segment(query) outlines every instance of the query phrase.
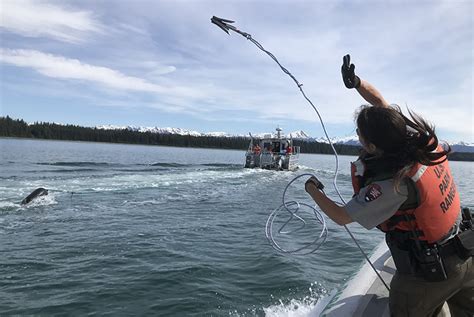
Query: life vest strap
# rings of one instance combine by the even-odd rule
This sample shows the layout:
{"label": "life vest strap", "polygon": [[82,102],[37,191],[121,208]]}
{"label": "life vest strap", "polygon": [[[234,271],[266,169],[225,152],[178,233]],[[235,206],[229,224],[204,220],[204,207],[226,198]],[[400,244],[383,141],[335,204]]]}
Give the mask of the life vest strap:
{"label": "life vest strap", "polygon": [[414,215],[415,214],[402,214],[398,215],[395,215],[389,218],[389,219],[387,222],[388,227],[391,228],[396,226],[399,222],[406,221],[413,221],[416,219]]}
{"label": "life vest strap", "polygon": [[391,230],[387,232],[386,233],[391,235],[393,238],[401,243],[405,243],[408,239],[409,240],[415,241],[414,237],[415,235],[418,241],[423,241],[417,238],[424,236],[423,231],[419,230],[404,231],[397,229],[394,230]]}
{"label": "life vest strap", "polygon": [[443,244],[451,239],[458,231],[458,225],[454,224],[452,228],[442,238],[435,242],[429,244],[424,240],[418,238],[425,236],[422,230],[403,231],[398,229],[392,230],[388,232],[394,239],[400,243],[404,243],[408,240],[415,241],[414,236],[416,236],[416,240],[427,246],[438,245]]}

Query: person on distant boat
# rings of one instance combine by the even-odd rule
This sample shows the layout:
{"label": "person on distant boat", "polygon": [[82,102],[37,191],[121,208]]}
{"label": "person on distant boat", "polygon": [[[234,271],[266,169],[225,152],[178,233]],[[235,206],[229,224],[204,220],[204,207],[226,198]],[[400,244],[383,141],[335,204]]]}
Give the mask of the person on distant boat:
{"label": "person on distant boat", "polygon": [[253,150],[254,154],[259,155],[260,155],[261,151],[261,146],[260,148],[259,144],[255,144],[257,145],[254,145]]}
{"label": "person on distant boat", "polygon": [[355,65],[350,64],[350,55],[343,57],[342,74],[346,88],[355,88],[370,105],[362,106],[356,116],[357,133],[363,149],[359,159],[351,165],[355,196],[344,206],[338,206],[322,192],[323,186],[316,177],[312,177],[305,183],[305,189],[322,210],[334,221],[340,225],[345,225],[355,221],[368,229],[376,227],[386,233],[386,241],[392,254],[397,270],[391,282],[389,305],[392,316],[438,316],[446,300],[452,316],[474,316],[474,283],[473,254],[474,234],[471,215],[468,209],[461,212],[460,198],[446,157],[451,151],[449,146],[444,147],[439,143],[433,126],[419,116],[410,111],[410,118],[403,115],[399,107],[389,105],[377,89],[354,74]]}
{"label": "person on distant boat", "polygon": [[287,143],[286,150],[286,155],[291,155],[292,153],[292,148],[290,144],[291,143]]}

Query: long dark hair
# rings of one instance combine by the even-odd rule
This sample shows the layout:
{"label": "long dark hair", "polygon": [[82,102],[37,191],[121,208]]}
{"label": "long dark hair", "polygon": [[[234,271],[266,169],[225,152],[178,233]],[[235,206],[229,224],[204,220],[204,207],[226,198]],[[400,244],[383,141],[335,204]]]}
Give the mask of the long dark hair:
{"label": "long dark hair", "polygon": [[409,110],[408,109],[411,119],[402,114],[400,107],[396,106],[386,107],[363,105],[356,114],[356,122],[359,133],[365,141],[373,144],[381,153],[381,158],[392,161],[398,171],[395,180],[398,188],[399,182],[408,172],[411,167],[416,163],[430,166],[439,164],[445,161],[451,150],[448,144],[446,148],[437,150],[439,142],[435,132],[435,128],[420,116]]}

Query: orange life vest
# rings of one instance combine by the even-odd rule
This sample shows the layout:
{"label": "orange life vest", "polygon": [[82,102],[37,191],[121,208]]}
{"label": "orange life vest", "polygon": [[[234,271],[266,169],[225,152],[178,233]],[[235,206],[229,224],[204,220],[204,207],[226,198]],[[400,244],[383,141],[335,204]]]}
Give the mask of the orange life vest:
{"label": "orange life vest", "polygon": [[[434,243],[446,237],[450,232],[456,222],[460,212],[460,198],[450,171],[448,162],[447,160],[442,163],[432,166],[426,166],[416,163],[407,175],[408,196],[407,200],[392,217],[380,224],[378,228],[385,232],[395,230],[407,232],[414,232],[419,240],[425,241],[429,243]],[[393,178],[393,172],[391,176],[376,175],[368,179],[364,179],[365,171],[361,173],[359,164],[364,162],[364,160],[359,160],[351,165],[351,170],[353,187],[356,195],[362,186],[366,186],[374,181]]]}

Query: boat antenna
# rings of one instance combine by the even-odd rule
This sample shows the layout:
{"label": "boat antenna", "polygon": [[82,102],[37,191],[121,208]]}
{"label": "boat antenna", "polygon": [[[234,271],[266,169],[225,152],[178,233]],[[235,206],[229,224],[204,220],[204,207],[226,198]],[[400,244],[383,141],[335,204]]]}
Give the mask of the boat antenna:
{"label": "boat antenna", "polygon": [[[242,31],[230,24],[236,22],[234,21],[213,16],[210,21],[225,32],[230,35],[229,31],[232,31],[241,35],[254,44],[276,62],[282,71],[290,77],[295,83],[303,96],[317,114],[327,140],[331,147],[335,157],[335,174],[333,180],[333,185],[342,203],[346,204],[337,186],[337,179],[339,168],[339,160],[337,152],[329,136],[322,118],[318,110],[310,99],[306,95],[302,87],[303,85],[296,79],[294,75],[283,66],[273,54],[266,49],[248,33]],[[376,274],[388,290],[391,290],[374,266],[367,255],[363,250],[360,245],[346,225],[344,227],[361,252]],[[285,202],[285,197],[283,197],[283,203],[287,210],[291,215],[291,217],[295,216],[296,211],[287,209],[288,203]],[[267,225],[271,222],[269,217]],[[286,186],[288,187],[295,179]],[[268,226],[267,228],[267,239],[268,237]],[[270,241],[274,244],[275,244],[275,241]],[[273,212],[270,217],[274,214]]]}

